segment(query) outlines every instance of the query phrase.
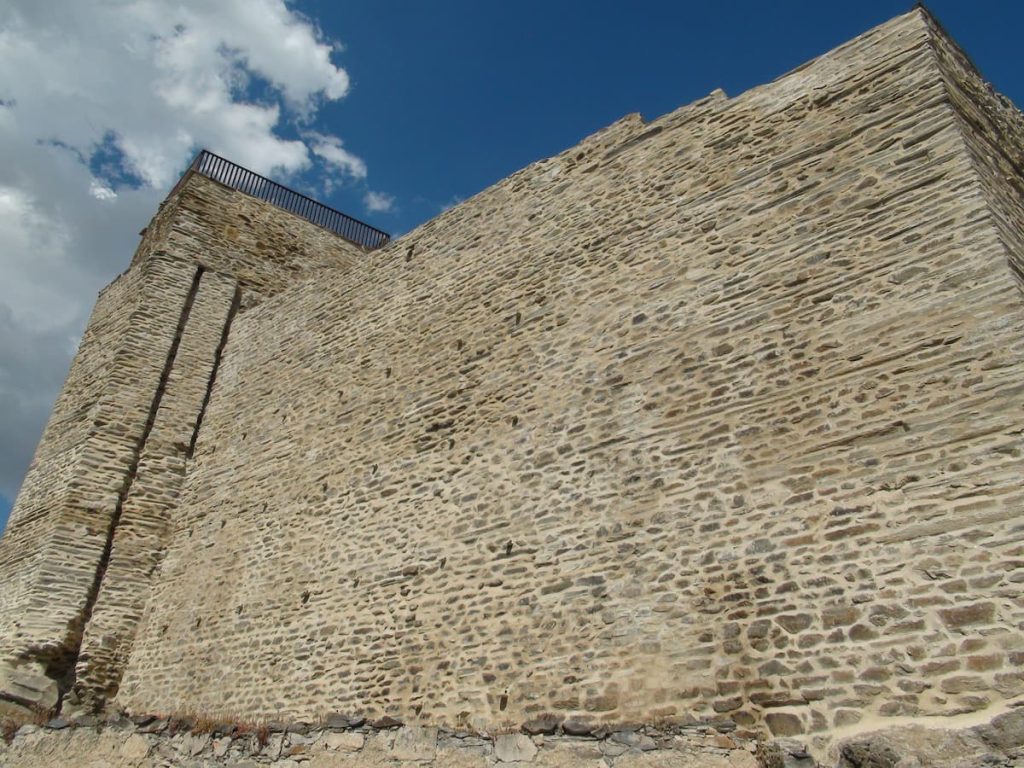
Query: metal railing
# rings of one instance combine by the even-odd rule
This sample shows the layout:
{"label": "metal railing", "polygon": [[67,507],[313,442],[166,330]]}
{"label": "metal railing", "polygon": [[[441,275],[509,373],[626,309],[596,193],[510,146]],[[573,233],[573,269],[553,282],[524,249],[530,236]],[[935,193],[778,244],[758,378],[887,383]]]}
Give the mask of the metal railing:
{"label": "metal railing", "polygon": [[267,202],[328,230],[352,242],[371,250],[381,247],[390,241],[389,234],[327,206],[313,199],[249,170],[203,148],[196,156],[190,165],[190,169],[227,186]]}

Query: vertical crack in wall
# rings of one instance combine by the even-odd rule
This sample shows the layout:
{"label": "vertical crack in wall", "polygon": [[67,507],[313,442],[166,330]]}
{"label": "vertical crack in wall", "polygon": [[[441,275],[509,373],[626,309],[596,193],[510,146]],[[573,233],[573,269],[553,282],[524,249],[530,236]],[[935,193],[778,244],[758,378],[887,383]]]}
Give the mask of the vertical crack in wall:
{"label": "vertical crack in wall", "polygon": [[192,458],[206,411],[210,401],[222,358],[228,339],[232,324],[240,306],[241,292],[238,286],[236,285],[229,310],[225,321],[221,337],[215,353],[210,375],[202,403],[200,407],[186,456],[187,460]]}
{"label": "vertical crack in wall", "polygon": [[170,347],[153,397],[142,433],[134,448],[131,462],[128,467],[107,532],[105,546],[79,619],[75,624],[64,655],[59,664],[50,664],[47,671],[49,676],[58,681],[62,698],[74,683],[74,677],[85,629],[91,617],[111,556],[114,538],[127,496],[137,475],[142,454],[151,432],[177,356],[183,334],[194,304],[205,268],[199,265],[196,270],[177,323],[175,335]]}

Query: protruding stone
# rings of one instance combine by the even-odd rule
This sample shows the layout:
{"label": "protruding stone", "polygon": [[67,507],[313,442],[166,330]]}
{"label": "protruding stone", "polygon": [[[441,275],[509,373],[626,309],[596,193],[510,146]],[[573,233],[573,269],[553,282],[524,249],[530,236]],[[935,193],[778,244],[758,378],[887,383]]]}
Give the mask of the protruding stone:
{"label": "protruding stone", "polygon": [[990,723],[973,729],[986,744],[1007,752],[1024,746],[1024,709],[1017,709],[995,717]]}
{"label": "protruding stone", "polygon": [[37,664],[25,664],[17,666],[0,665],[0,694],[4,698],[40,711],[49,711],[55,708],[59,699],[59,690],[56,681],[46,676]]}
{"label": "protruding stone", "polygon": [[500,762],[527,762],[532,761],[538,751],[536,746],[530,737],[524,734],[501,734],[496,737],[494,743],[495,754]]}
{"label": "protruding stone", "polygon": [[561,718],[553,714],[545,714],[524,722],[521,727],[522,732],[532,735],[549,735],[555,733],[562,722]]}
{"label": "protruding stone", "polygon": [[330,713],[324,720],[324,727],[333,730],[345,730],[359,727],[365,723],[365,718],[358,716],[349,716],[338,713]]}
{"label": "protruding stone", "polygon": [[139,731],[142,733],[161,733],[167,730],[169,725],[169,720],[166,718],[152,718],[143,725],[139,726]]}
{"label": "protruding stone", "polygon": [[741,697],[731,697],[733,698],[716,700],[712,704],[712,708],[719,713],[726,713],[740,708],[744,703],[744,699]]}
{"label": "protruding stone", "polygon": [[795,736],[804,733],[804,727],[802,721],[797,715],[787,712],[771,712],[766,715],[765,719],[772,734],[777,737]]}
{"label": "protruding stone", "polygon": [[886,744],[873,741],[869,739],[843,743],[840,748],[841,765],[850,768],[894,768],[900,761],[900,755]]}
{"label": "protruding stone", "polygon": [[575,718],[571,718],[563,722],[562,729],[566,734],[578,736],[585,736],[592,735],[599,726],[592,722]]}

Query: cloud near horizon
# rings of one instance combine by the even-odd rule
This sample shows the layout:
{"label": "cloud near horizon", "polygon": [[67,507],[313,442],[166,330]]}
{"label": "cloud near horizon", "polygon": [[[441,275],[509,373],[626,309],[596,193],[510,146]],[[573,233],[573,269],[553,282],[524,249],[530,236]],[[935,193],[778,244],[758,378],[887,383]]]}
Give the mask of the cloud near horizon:
{"label": "cloud near horizon", "polygon": [[348,73],[331,59],[341,48],[323,36],[315,24],[279,0],[180,0],[171,4],[162,0],[13,0],[0,6],[0,232],[0,435],[0,495],[13,500],[99,289],[123,269],[138,241],[137,234],[198,148],[204,146],[260,173],[286,178],[311,171],[326,184],[365,182],[366,162],[344,147],[340,138],[310,129],[322,104],[345,97],[351,87]]}
{"label": "cloud near horizon", "polygon": [[364,200],[364,204],[369,212],[374,213],[389,213],[393,211],[395,206],[395,197],[386,193],[370,190],[365,193]]}

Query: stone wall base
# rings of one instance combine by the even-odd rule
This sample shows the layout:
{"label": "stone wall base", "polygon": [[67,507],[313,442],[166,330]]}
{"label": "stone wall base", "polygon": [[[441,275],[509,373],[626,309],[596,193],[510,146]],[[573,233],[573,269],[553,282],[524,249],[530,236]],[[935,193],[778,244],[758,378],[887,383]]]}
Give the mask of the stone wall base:
{"label": "stone wall base", "polygon": [[691,732],[670,734],[647,728],[617,731],[598,738],[516,733],[485,735],[452,732],[430,727],[356,728],[342,724],[339,728],[275,725],[246,728],[183,729],[176,721],[157,720],[141,724],[124,719],[111,723],[79,726],[57,720],[45,725],[22,725],[8,745],[0,740],[0,765],[4,768],[47,768],[66,765],[82,768],[133,768],[230,766],[248,768],[271,765],[280,768],[408,768],[419,765],[440,768],[482,768],[501,765],[570,768],[587,766],[597,768],[773,768],[814,766],[812,759],[794,759],[776,745],[739,740],[710,728],[694,728]]}
{"label": "stone wall base", "polygon": [[1003,714],[982,725],[959,729],[932,728],[914,724],[859,734],[834,743],[820,763],[797,741],[783,740],[767,742],[742,739],[711,725],[702,724],[667,730],[644,725],[579,737],[559,732],[480,734],[456,732],[432,727],[372,724],[335,715],[316,727],[304,724],[216,725],[170,718],[113,716],[101,721],[93,716],[68,721],[58,718],[44,724],[25,724],[16,730],[9,720],[0,737],[0,768],[49,768],[56,765],[89,768],[211,768],[215,766],[298,768],[665,768],[923,768],[1024,768],[1024,707]]}

